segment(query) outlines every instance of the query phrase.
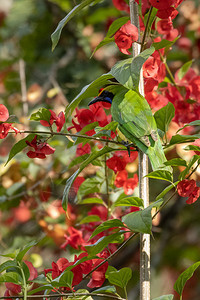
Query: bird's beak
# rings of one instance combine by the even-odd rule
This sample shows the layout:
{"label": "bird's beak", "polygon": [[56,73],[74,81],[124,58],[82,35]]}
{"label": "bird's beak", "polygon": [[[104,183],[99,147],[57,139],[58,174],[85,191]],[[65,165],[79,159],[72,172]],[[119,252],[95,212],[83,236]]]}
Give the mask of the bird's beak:
{"label": "bird's beak", "polygon": [[88,107],[89,106],[95,103],[100,102],[106,102],[111,104],[111,101],[108,100],[101,96],[98,96],[92,100],[88,103]]}

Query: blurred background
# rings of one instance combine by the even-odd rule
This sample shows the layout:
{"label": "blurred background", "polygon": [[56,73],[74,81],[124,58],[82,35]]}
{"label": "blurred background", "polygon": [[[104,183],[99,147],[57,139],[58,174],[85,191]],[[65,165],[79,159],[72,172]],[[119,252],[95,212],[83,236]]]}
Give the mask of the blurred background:
{"label": "blurred background", "polygon": [[[0,102],[8,108],[10,115],[15,115],[19,121],[15,126],[19,129],[28,129],[45,130],[38,122],[29,122],[30,115],[41,107],[53,109],[57,113],[65,110],[66,105],[78,94],[83,87],[104,73],[108,72],[117,61],[126,57],[120,53],[114,42],[99,49],[91,58],[93,50],[105,36],[111,22],[121,16],[127,16],[126,12],[117,10],[111,1],[102,1],[96,5],[86,8],[73,18],[63,30],[57,47],[52,53],[50,35],[55,29],[59,21],[80,1],[56,0],[0,0]],[[89,208],[70,205],[67,217],[61,206],[61,202],[65,179],[74,171],[75,167],[69,169],[68,165],[74,157],[75,147],[67,147],[70,142],[66,137],[54,137],[49,144],[56,149],[54,155],[44,160],[32,160],[27,157],[25,152],[18,154],[8,165],[4,166],[12,146],[23,137],[10,135],[0,143],[0,254],[8,253],[32,240],[40,241],[28,255],[27,259],[41,272],[60,257],[72,258],[78,251],[69,246],[62,250],[60,246],[65,242],[64,235],[68,227],[77,223],[83,215],[87,215]],[[151,263],[152,273],[152,298],[165,294],[173,293],[173,285],[179,274],[192,264],[200,259],[200,206],[198,201],[192,205],[185,205],[185,199],[175,196],[154,222],[153,230]],[[168,55],[168,63],[173,73],[187,61],[195,59],[194,68],[198,74],[200,63],[200,6],[198,0],[186,0],[179,8],[179,13],[174,22],[174,27],[179,30],[180,38]],[[133,271],[133,277],[129,285],[129,291],[130,299],[139,299],[139,242],[136,238],[116,257],[109,263],[118,269],[128,265]],[[185,288],[183,300],[200,300],[200,273],[198,269]],[[150,196],[153,201],[166,185],[162,181],[158,184],[151,180],[150,185]],[[177,146],[168,152],[168,158],[179,156],[185,159],[181,146]],[[84,171],[87,176],[95,174],[96,168],[90,168]],[[71,125],[71,119],[67,119],[65,130]],[[199,173],[195,172],[193,179],[199,181]],[[5,288],[2,284],[0,288],[0,296],[4,293]],[[87,107],[87,101],[82,101],[80,107]],[[178,167],[175,171],[175,178],[181,171]],[[77,191],[73,190],[71,198],[75,197]],[[137,167],[134,161],[133,168]]]}

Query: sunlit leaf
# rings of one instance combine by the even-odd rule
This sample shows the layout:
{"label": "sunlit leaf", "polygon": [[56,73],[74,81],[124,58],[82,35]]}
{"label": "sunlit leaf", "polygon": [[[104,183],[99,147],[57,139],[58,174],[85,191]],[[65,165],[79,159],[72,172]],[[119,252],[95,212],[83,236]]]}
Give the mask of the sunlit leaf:
{"label": "sunlit leaf", "polygon": [[168,130],[169,125],[174,117],[175,113],[175,109],[172,103],[170,101],[168,104],[157,111],[156,112],[154,115],[154,117],[156,121],[157,127],[161,130],[166,133]]}
{"label": "sunlit leaf", "polygon": [[120,220],[116,219],[111,219],[113,220],[108,220],[99,225],[93,232],[90,238],[90,239],[97,235],[98,234],[110,228],[116,227],[119,228],[124,227],[124,225]]}
{"label": "sunlit leaf", "polygon": [[120,287],[124,289],[127,285],[132,276],[132,270],[130,268],[126,267],[117,271],[109,272],[107,278],[110,283]]}

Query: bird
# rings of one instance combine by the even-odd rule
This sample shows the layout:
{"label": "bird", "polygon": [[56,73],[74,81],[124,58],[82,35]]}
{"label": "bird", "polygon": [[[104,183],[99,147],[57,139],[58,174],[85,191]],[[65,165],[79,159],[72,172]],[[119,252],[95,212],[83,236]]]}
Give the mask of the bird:
{"label": "bird", "polygon": [[143,152],[148,155],[153,171],[162,170],[171,172],[171,167],[164,164],[167,160],[165,156],[164,152],[158,132],[156,122],[153,115],[150,107],[146,99],[138,92],[134,90],[128,90],[124,88],[117,89],[115,94],[111,91],[105,89],[101,90],[97,97],[90,101],[88,105],[91,105],[98,102],[106,102],[111,104],[111,112],[113,120],[118,123],[118,132],[124,136],[127,140],[135,145],[139,149]]}

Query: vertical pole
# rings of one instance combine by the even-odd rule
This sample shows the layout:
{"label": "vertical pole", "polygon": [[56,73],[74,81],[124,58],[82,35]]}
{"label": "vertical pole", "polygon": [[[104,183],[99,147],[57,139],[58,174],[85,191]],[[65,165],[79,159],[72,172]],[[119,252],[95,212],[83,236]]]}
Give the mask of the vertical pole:
{"label": "vertical pole", "polygon": [[[150,234],[140,234],[140,300],[150,300]],[[144,176],[148,175],[148,156],[141,151],[139,151],[139,196],[143,199],[144,203],[144,208],[149,207],[149,185],[148,178]],[[139,38],[138,42],[140,42],[140,30],[139,19],[138,4],[133,0],[129,0],[130,8],[130,13],[131,23],[137,27],[139,34]],[[140,94],[144,96],[144,90],[143,75],[141,70],[140,78],[139,89]],[[134,42],[133,47],[133,57],[137,56],[140,52],[140,45]]]}

